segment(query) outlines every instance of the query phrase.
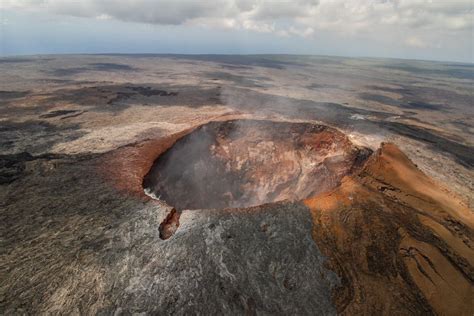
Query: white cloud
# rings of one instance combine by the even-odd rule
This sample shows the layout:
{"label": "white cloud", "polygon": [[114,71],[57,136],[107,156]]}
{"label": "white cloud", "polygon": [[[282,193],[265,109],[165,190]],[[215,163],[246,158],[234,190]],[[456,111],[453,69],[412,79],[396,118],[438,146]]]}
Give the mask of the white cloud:
{"label": "white cloud", "polygon": [[412,47],[419,48],[424,48],[428,46],[425,42],[418,38],[413,36],[409,36],[405,41],[405,44]]}
{"label": "white cloud", "polygon": [[[440,37],[465,36],[471,34],[471,41],[474,22],[473,4],[472,0],[349,0],[212,0],[83,0],[79,1],[63,0],[1,0],[0,7],[27,10],[52,14],[103,19],[112,19],[130,22],[167,25],[199,25],[211,28],[243,29],[256,32],[270,32],[283,36],[295,36],[308,37],[323,33],[329,33],[338,36],[348,36],[369,38],[380,41],[397,41],[412,47],[427,47],[427,43],[420,38],[432,38],[435,32]],[[406,34],[413,36],[406,39]]]}

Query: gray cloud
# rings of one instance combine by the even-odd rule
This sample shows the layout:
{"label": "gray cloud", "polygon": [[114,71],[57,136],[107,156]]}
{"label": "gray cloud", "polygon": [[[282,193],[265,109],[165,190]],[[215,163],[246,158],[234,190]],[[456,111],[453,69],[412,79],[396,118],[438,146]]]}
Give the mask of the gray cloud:
{"label": "gray cloud", "polygon": [[258,32],[274,33],[281,36],[316,37],[320,34],[333,34],[341,38],[348,37],[370,39],[382,43],[386,41],[394,42],[416,49],[426,49],[440,46],[447,39],[465,40],[468,36],[471,41],[474,21],[472,0],[353,0],[349,1],[341,0],[217,0],[210,1],[174,0],[85,0],[78,1],[62,0],[2,0],[0,7],[36,11],[54,14],[103,19],[113,19],[121,21],[165,25],[196,25],[212,28],[223,28],[240,29]]}

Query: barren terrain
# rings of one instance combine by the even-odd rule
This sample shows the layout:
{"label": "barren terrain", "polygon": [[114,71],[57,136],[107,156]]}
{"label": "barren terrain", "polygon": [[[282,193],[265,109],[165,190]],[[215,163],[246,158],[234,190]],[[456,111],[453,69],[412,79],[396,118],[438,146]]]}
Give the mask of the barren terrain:
{"label": "barren terrain", "polygon": [[0,310],[0,314],[244,314],[415,314],[470,315],[474,314],[474,229],[473,209],[474,150],[473,65],[399,60],[337,58],[312,56],[126,55],[59,55],[0,58]]}

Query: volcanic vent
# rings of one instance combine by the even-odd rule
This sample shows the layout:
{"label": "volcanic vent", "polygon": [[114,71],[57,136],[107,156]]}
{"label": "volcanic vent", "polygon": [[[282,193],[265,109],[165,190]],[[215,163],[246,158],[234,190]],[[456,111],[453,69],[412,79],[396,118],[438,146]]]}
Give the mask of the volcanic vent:
{"label": "volcanic vent", "polygon": [[177,141],[174,146],[157,158],[148,174],[144,178],[143,185],[145,190],[178,209],[197,209],[246,207],[284,200],[300,200],[334,188],[339,184],[341,179],[360,165],[372,151],[354,146],[344,134],[330,127],[308,123],[302,123],[250,120],[232,120],[220,122],[211,122],[202,126]]}

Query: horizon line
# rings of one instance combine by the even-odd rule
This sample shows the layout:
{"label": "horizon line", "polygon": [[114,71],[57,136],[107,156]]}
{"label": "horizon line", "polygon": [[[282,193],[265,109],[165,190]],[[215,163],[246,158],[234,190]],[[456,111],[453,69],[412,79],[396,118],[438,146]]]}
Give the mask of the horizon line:
{"label": "horizon line", "polygon": [[15,54],[11,55],[7,54],[6,55],[0,54],[0,59],[34,56],[75,56],[79,55],[98,56],[115,56],[148,55],[149,57],[154,56],[289,56],[312,57],[326,57],[335,58],[358,59],[370,59],[393,60],[425,62],[448,63],[454,63],[459,64],[474,65],[474,61],[445,60],[429,59],[421,59],[397,57],[364,56],[333,55],[319,54],[307,54],[285,53],[246,53],[242,54],[234,53],[154,53],[150,52],[136,53],[110,52],[98,53],[38,53],[32,54],[28,53],[24,54]]}

